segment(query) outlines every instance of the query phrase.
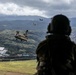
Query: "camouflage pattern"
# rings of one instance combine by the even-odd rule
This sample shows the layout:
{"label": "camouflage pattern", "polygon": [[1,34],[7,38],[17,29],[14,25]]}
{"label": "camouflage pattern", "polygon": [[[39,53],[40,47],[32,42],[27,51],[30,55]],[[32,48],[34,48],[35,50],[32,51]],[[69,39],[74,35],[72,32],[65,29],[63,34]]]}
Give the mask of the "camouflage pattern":
{"label": "camouflage pattern", "polygon": [[75,68],[75,63],[76,53],[75,55],[76,51],[76,47],[75,43],[72,42],[68,36],[62,35],[50,35],[46,37],[46,39],[39,44],[36,51],[37,57],[37,63],[38,61],[37,67],[37,71],[36,75],[73,75],[76,69],[75,70],[76,66]]}

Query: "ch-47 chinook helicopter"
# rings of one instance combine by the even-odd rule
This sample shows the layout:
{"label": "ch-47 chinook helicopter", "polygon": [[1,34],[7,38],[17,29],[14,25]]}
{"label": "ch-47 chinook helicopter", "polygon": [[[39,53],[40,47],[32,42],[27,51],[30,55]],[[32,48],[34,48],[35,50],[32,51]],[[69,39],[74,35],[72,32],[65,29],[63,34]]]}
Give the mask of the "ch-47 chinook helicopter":
{"label": "ch-47 chinook helicopter", "polygon": [[39,20],[42,21],[44,20],[40,18]]}
{"label": "ch-47 chinook helicopter", "polygon": [[22,41],[27,41],[28,37],[27,36],[28,30],[26,30],[26,31],[23,35],[18,32],[20,31],[16,31],[16,35],[15,36],[16,40],[19,39]]}

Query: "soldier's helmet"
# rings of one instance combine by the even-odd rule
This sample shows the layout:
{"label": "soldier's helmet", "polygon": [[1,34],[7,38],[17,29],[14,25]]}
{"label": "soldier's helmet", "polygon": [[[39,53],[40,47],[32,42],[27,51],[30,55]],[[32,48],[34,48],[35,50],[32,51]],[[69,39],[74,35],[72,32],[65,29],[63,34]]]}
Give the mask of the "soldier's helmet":
{"label": "soldier's helmet", "polygon": [[52,19],[51,23],[49,23],[48,28],[48,33],[59,34],[70,35],[71,31],[70,23],[69,19],[64,15],[60,14],[59,15],[55,15]]}

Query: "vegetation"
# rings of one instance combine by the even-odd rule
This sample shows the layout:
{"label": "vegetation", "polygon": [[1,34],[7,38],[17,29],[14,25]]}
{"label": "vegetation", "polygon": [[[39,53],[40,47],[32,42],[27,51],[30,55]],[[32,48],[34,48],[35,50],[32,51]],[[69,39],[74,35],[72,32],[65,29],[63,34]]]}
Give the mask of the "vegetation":
{"label": "vegetation", "polygon": [[[7,53],[11,55],[24,54],[34,55],[35,53],[36,48],[38,44],[41,40],[43,37],[44,36],[40,36],[45,34],[41,34],[44,32],[34,31],[29,30],[28,32],[28,36],[27,34],[28,38],[27,43],[26,41],[22,41],[18,39],[17,41],[15,37],[14,37],[16,33],[16,30],[3,30],[1,31],[0,32],[0,46],[6,47],[5,48],[9,51]],[[18,30],[20,31],[20,35],[21,34],[25,33],[26,29],[25,31],[23,30]]]}
{"label": "vegetation", "polygon": [[8,72],[14,72],[26,74],[34,74],[36,71],[36,63],[37,65],[36,60],[30,60],[28,61],[16,61],[4,62],[0,62],[0,74],[2,75],[1,72],[2,70],[3,73]]}

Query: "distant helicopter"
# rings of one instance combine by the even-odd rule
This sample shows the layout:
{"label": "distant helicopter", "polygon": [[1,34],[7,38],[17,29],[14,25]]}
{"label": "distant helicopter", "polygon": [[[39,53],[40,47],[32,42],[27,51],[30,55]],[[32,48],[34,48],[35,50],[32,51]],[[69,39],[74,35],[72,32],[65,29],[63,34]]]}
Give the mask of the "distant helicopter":
{"label": "distant helicopter", "polygon": [[36,23],[33,23],[34,26],[36,26]]}
{"label": "distant helicopter", "polygon": [[28,30],[26,30],[26,31],[23,35],[19,34],[19,31],[16,31],[16,35],[15,36],[16,40],[19,39],[22,41],[27,41],[28,37],[27,36]]}
{"label": "distant helicopter", "polygon": [[40,18],[39,20],[42,21],[44,20]]}

